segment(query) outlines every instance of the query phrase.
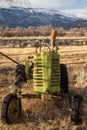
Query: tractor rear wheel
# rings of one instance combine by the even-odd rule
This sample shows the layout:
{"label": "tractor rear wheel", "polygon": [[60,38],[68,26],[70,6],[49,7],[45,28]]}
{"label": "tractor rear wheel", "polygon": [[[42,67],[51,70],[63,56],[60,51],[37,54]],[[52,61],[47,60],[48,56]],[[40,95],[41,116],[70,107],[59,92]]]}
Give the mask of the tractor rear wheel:
{"label": "tractor rear wheel", "polygon": [[60,64],[60,74],[61,78],[60,85],[61,92],[66,93],[68,93],[68,76],[67,69],[65,64]]}
{"label": "tractor rear wheel", "polygon": [[19,118],[21,111],[21,99],[18,98],[17,95],[9,94],[4,98],[2,105],[1,112],[1,117],[3,122],[8,124],[15,123],[13,122],[17,121],[18,117]]}
{"label": "tractor rear wheel", "polygon": [[71,115],[71,119],[76,125],[81,122],[82,122],[82,118],[81,115],[82,117],[82,112],[83,106],[82,105],[83,97],[80,95],[76,95],[73,97],[72,110]]}

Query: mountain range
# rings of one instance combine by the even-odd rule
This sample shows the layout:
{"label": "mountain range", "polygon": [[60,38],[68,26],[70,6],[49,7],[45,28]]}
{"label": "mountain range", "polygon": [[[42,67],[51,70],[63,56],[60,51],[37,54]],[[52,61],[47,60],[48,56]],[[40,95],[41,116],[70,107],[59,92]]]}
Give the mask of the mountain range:
{"label": "mountain range", "polygon": [[50,25],[54,27],[65,27],[63,28],[67,29],[75,27],[87,27],[87,21],[83,19],[78,18],[74,16],[66,14],[60,11],[56,10],[47,9],[41,8],[29,8],[13,6],[11,6],[7,8],[0,7],[0,25],[4,26],[13,27],[13,28],[18,26],[25,27],[33,26],[35,27],[47,25]]}

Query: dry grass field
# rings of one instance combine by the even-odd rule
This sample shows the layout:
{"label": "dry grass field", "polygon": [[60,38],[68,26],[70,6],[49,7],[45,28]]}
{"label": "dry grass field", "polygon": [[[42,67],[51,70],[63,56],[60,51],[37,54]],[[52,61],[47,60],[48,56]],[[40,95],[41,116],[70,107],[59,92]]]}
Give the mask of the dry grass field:
{"label": "dry grass field", "polygon": [[[53,100],[49,100],[48,103],[47,108],[45,107],[40,99],[29,99],[31,100],[26,99],[22,99],[22,113],[20,119],[14,124],[9,125],[3,124],[3,123],[0,119],[0,129],[3,130],[87,130],[87,46],[61,46],[60,48],[59,46],[60,62],[66,64],[68,73],[69,85],[69,91],[75,94],[80,94],[82,95],[84,100],[83,103],[84,112],[83,113],[83,123],[78,125],[74,125],[71,121],[70,116],[71,116],[71,112],[69,108],[67,106],[65,102],[66,101],[62,99],[58,99],[57,102],[57,107]],[[7,59],[0,55],[0,106],[1,106],[4,96],[13,91],[14,75],[14,69],[16,65]],[[8,55],[14,59],[24,64],[24,62],[27,59],[28,55],[33,55],[35,51],[35,48],[1,48],[0,51]],[[23,93],[33,93],[33,87],[32,80],[30,81],[28,81],[28,83],[24,85],[22,89]]]}

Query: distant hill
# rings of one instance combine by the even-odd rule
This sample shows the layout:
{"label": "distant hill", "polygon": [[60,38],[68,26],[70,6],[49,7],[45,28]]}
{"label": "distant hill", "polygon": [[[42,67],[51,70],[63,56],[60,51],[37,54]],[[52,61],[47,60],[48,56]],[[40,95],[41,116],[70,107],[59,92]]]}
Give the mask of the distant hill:
{"label": "distant hill", "polygon": [[68,29],[72,27],[72,28],[75,27],[87,27],[87,21],[70,15],[68,15],[64,13],[59,11],[46,9],[36,8],[24,8],[14,7],[11,7],[7,8],[0,8],[0,25],[11,27],[15,27],[19,26],[24,27],[34,26],[36,27],[46,25],[50,25],[54,27],[65,27],[63,28]]}

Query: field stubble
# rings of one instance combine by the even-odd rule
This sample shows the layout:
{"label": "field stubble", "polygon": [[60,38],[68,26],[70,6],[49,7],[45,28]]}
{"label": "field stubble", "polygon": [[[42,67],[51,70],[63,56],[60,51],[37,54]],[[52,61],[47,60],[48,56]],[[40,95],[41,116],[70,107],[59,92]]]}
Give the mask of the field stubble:
{"label": "field stubble", "polygon": [[[60,58],[60,62],[66,64],[68,72],[69,84],[69,88],[70,92],[81,94],[83,96],[84,100],[83,104],[84,108],[83,123],[77,126],[72,124],[70,119],[70,115],[71,113],[69,109],[67,107],[64,100],[60,99],[58,99],[58,102],[57,107],[52,99],[48,101],[48,106],[47,108],[45,107],[40,99],[22,99],[22,104],[23,108],[21,117],[17,123],[12,125],[4,125],[0,119],[0,129],[3,130],[28,130],[86,130],[87,128],[87,50],[87,46],[62,46],[64,47],[59,47]],[[13,91],[14,76],[14,72],[15,64],[13,63],[7,63],[10,61],[8,60],[2,56],[0,56],[0,106],[2,102],[4,97],[4,96]],[[26,54],[33,55],[33,54],[35,50],[34,48],[16,48],[10,49],[12,48],[8,48],[4,49],[0,49],[0,52],[2,52],[6,54],[19,61],[23,61],[20,63],[24,63],[25,59],[26,60],[27,55]],[[22,87],[23,93],[33,93],[33,87],[32,80],[31,81],[27,81],[29,82]],[[18,55],[20,54],[24,54],[26,55]]]}

